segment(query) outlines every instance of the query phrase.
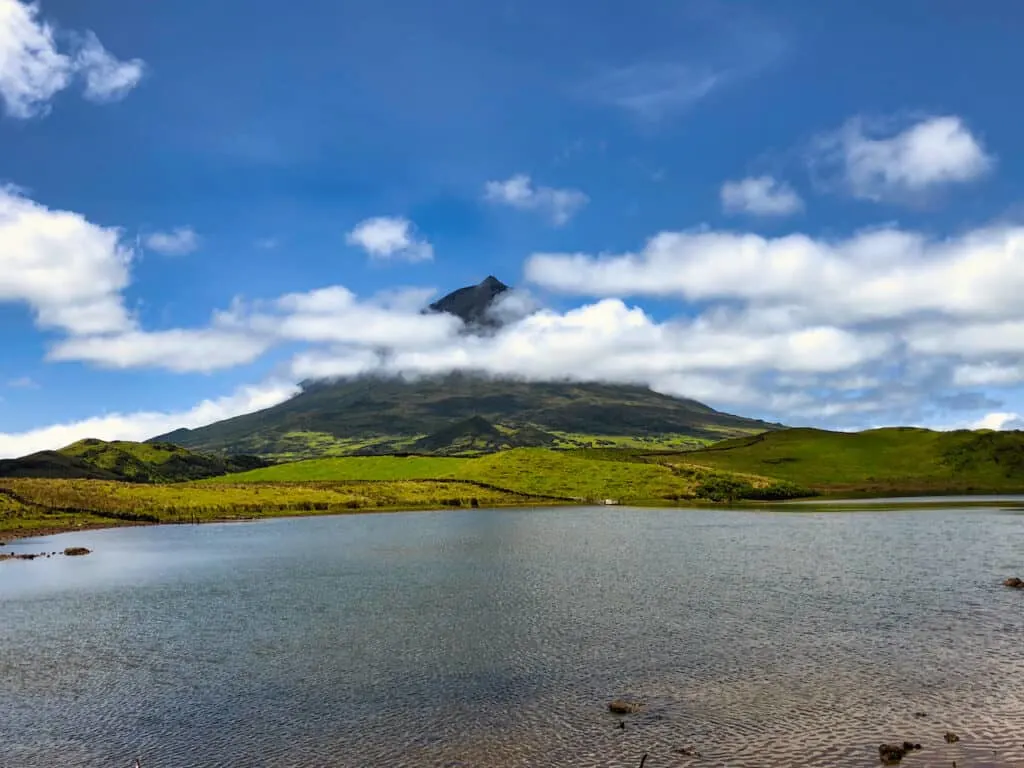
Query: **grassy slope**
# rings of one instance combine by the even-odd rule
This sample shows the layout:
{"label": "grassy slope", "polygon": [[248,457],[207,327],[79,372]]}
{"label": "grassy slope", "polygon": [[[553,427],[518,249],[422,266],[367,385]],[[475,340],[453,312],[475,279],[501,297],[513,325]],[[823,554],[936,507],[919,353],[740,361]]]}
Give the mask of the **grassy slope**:
{"label": "grassy slope", "polygon": [[711,448],[663,459],[667,463],[770,476],[828,493],[883,493],[1001,491],[1024,490],[1024,433],[942,432],[910,428],[892,428],[853,433],[839,433],[808,429],[793,429],[722,442]]}
{"label": "grassy slope", "polygon": [[243,519],[300,514],[335,513],[396,509],[429,509],[478,506],[492,507],[553,502],[465,482],[400,480],[396,481],[364,482],[242,484],[185,483],[170,485],[145,485],[93,480],[0,479],[0,537],[30,534],[35,531],[72,530],[80,526],[129,524],[133,522],[166,523]]}
{"label": "grassy slope", "polygon": [[94,439],[85,439],[61,449],[58,453],[71,459],[76,459],[120,479],[135,482],[176,482],[202,479],[238,470],[246,466],[246,459],[228,458],[199,454],[169,443],[143,443],[127,441],[105,441]]}
{"label": "grassy slope", "polygon": [[[618,453],[621,460],[608,460],[609,452],[603,452],[600,459],[585,454],[526,448],[472,458],[399,457],[353,457],[311,460],[281,465],[213,479],[210,483],[265,483],[287,481],[363,480],[368,481],[421,478],[470,480],[520,492],[586,500],[613,499],[625,502],[660,501],[698,495],[698,489],[702,483],[721,474],[713,471],[680,472],[667,465],[639,461],[629,452]],[[766,478],[749,478],[751,484],[758,487],[771,484]]]}

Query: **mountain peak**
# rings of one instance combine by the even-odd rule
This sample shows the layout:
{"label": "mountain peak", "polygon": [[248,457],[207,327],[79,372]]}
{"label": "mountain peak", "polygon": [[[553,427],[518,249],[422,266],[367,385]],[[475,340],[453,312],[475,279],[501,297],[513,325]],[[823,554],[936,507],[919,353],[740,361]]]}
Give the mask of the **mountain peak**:
{"label": "mountain peak", "polygon": [[489,315],[489,311],[495,300],[499,295],[509,290],[508,286],[490,274],[480,283],[455,290],[430,305],[429,311],[453,314],[461,319],[468,325],[497,325],[496,321]]}

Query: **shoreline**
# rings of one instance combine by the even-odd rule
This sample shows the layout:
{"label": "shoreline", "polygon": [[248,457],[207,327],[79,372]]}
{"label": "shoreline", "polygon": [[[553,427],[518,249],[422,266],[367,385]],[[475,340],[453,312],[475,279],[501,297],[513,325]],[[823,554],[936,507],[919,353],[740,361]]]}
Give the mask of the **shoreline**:
{"label": "shoreline", "polygon": [[[347,516],[369,514],[499,510],[516,508],[575,507],[618,507],[648,509],[711,510],[757,512],[764,511],[809,513],[877,511],[887,499],[893,498],[893,506],[906,507],[916,506],[927,509],[941,509],[959,506],[983,508],[995,505],[1013,505],[1024,511],[1024,500],[1005,498],[1024,494],[996,494],[990,493],[968,494],[955,493],[930,493],[926,495],[818,497],[780,501],[762,501],[740,500],[733,502],[715,502],[696,500],[688,504],[666,503],[655,500],[640,500],[607,505],[598,502],[543,499],[519,499],[512,503],[481,505],[477,507],[404,504],[395,506],[363,507],[356,509],[319,511],[307,510],[271,510],[264,514],[252,516],[229,516],[155,521],[110,517],[87,521],[69,521],[65,524],[56,523],[37,527],[0,529],[0,548],[12,542],[72,533],[131,527],[173,526],[255,522],[274,519]],[[955,501],[942,501],[944,495],[959,498]],[[92,514],[87,510],[81,510],[83,517]]]}

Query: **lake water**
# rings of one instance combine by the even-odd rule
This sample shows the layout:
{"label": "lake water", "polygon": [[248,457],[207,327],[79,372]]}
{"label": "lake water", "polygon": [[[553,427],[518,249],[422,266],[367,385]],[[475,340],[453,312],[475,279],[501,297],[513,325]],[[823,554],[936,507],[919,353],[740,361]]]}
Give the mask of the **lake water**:
{"label": "lake water", "polygon": [[[367,515],[84,532],[8,545],[6,551],[49,551],[80,544],[95,550],[87,557],[0,563],[0,767],[127,766],[139,754],[144,768],[202,766],[333,767],[636,766],[648,751],[647,766],[877,766],[880,741],[909,739],[924,745],[904,766],[1024,766],[1024,593],[1000,585],[1008,575],[1024,575],[1024,515],[998,509],[912,510],[902,503],[896,512],[746,512],[605,507]],[[638,697],[647,707],[620,729],[605,705],[616,696]],[[687,745],[702,752],[701,760],[673,752]],[[954,746],[942,740],[948,729],[962,737]]]}

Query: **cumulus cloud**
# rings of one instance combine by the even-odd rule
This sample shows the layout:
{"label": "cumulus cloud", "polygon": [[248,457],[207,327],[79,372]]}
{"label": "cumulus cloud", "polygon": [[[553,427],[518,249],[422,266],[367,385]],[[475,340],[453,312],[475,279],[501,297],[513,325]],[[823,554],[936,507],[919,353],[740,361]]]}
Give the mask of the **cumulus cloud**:
{"label": "cumulus cloud", "polygon": [[598,296],[645,295],[678,297],[691,301],[741,301],[753,304],[792,308],[810,320],[826,319],[842,323],[889,319],[931,313],[963,318],[999,318],[1017,313],[1024,285],[1024,227],[1000,226],[970,231],[958,237],[934,241],[917,232],[891,228],[864,231],[845,239],[830,241],[797,234],[774,238],[724,231],[664,232],[652,237],[639,252],[604,256],[581,254],[536,254],[527,261],[526,274],[529,280],[550,289],[568,293]]}
{"label": "cumulus cloud", "polygon": [[77,213],[50,209],[26,198],[17,189],[0,187],[0,302],[16,302],[28,304],[34,311],[37,323],[42,327],[62,329],[73,334],[103,333],[124,331],[133,327],[133,321],[124,307],[121,292],[129,284],[129,267],[133,252],[123,244],[118,229],[96,226]]}
{"label": "cumulus cloud", "polygon": [[184,255],[198,250],[200,238],[193,228],[185,226],[164,232],[160,231],[148,234],[143,239],[143,243],[147,248],[166,255]]}
{"label": "cumulus cloud", "polygon": [[546,217],[556,226],[564,225],[589,202],[589,197],[578,189],[561,189],[544,186],[535,186],[527,174],[517,174],[503,181],[490,181],[485,184],[484,197],[489,202],[504,205],[521,210],[535,211]]}
{"label": "cumulus cloud", "polygon": [[[375,359],[360,355],[358,359],[380,372],[413,375],[438,374],[457,370],[534,379],[568,379],[652,383],[688,373],[783,371],[831,372],[857,366],[886,353],[891,342],[883,336],[856,337],[841,330],[823,326],[790,330],[754,329],[736,317],[700,318],[690,321],[656,322],[640,307],[630,307],[618,299],[607,299],[562,313],[542,309],[487,336],[452,335],[439,339],[440,343],[411,345],[404,349],[392,349]],[[347,349],[300,357],[296,376],[328,373],[331,360],[339,360],[347,370],[353,365]]]}
{"label": "cumulus cloud", "polygon": [[924,119],[893,135],[883,136],[862,118],[851,119],[841,129],[818,140],[810,158],[813,166],[827,177],[835,177],[850,194],[859,198],[876,201],[895,200],[920,196],[940,187],[976,180],[987,173],[995,164],[995,158],[987,153],[981,142],[958,116],[940,116]]}
{"label": "cumulus cloud", "polygon": [[726,213],[744,213],[760,216],[784,216],[801,211],[804,206],[802,199],[788,184],[779,181],[770,176],[759,176],[724,182],[720,192],[722,206]]}
{"label": "cumulus cloud", "polygon": [[42,450],[56,449],[87,437],[109,440],[143,440],[182,427],[192,428],[270,407],[284,401],[298,392],[298,387],[291,382],[269,381],[259,385],[242,387],[228,396],[203,401],[188,410],[173,412],[147,411],[108,414],[78,421],[52,425],[18,433],[0,433],[0,458],[16,457]]}
{"label": "cumulus cloud", "polygon": [[408,219],[397,217],[374,217],[360,222],[346,237],[346,243],[363,248],[373,259],[388,260],[400,260],[410,262],[433,260],[433,248],[429,242],[416,236],[414,226]]}
{"label": "cumulus cloud", "polygon": [[[287,380],[368,373],[416,376],[465,371],[542,380],[567,379],[645,384],[666,393],[710,400],[712,405],[790,422],[836,425],[918,422],[951,411],[1011,412],[1009,408],[976,388],[1014,384],[1024,357],[1024,228],[1000,223],[940,240],[890,226],[832,240],[797,234],[774,238],[712,229],[656,234],[637,252],[614,255],[537,254],[526,263],[527,278],[545,288],[594,298],[562,312],[543,308],[530,293],[519,288],[502,297],[494,310],[507,324],[484,335],[472,335],[455,316],[421,311],[435,292],[417,288],[393,290],[362,298],[340,284],[261,300],[237,300],[201,327],[146,330],[125,311],[122,295],[128,283],[131,252],[122,245],[119,231],[95,225],[77,214],[49,209],[8,188],[0,196],[0,301],[27,303],[42,326],[65,331],[50,349],[49,360],[74,360],[116,369],[159,368],[176,372],[208,372],[249,364],[276,346],[291,354]],[[622,298],[641,295],[678,299],[676,317],[656,316]],[[401,249],[414,239],[405,228],[396,238],[372,228],[361,233],[370,250]]]}
{"label": "cumulus cloud", "polygon": [[120,61],[108,52],[91,31],[81,35],[77,53],[73,56],[59,50],[54,28],[41,19],[38,4],[12,0],[0,0],[0,98],[8,116],[24,119],[46,113],[54,95],[69,87],[77,74],[85,79],[84,95],[92,101],[112,101],[123,97],[140,81],[145,67],[142,60]]}

